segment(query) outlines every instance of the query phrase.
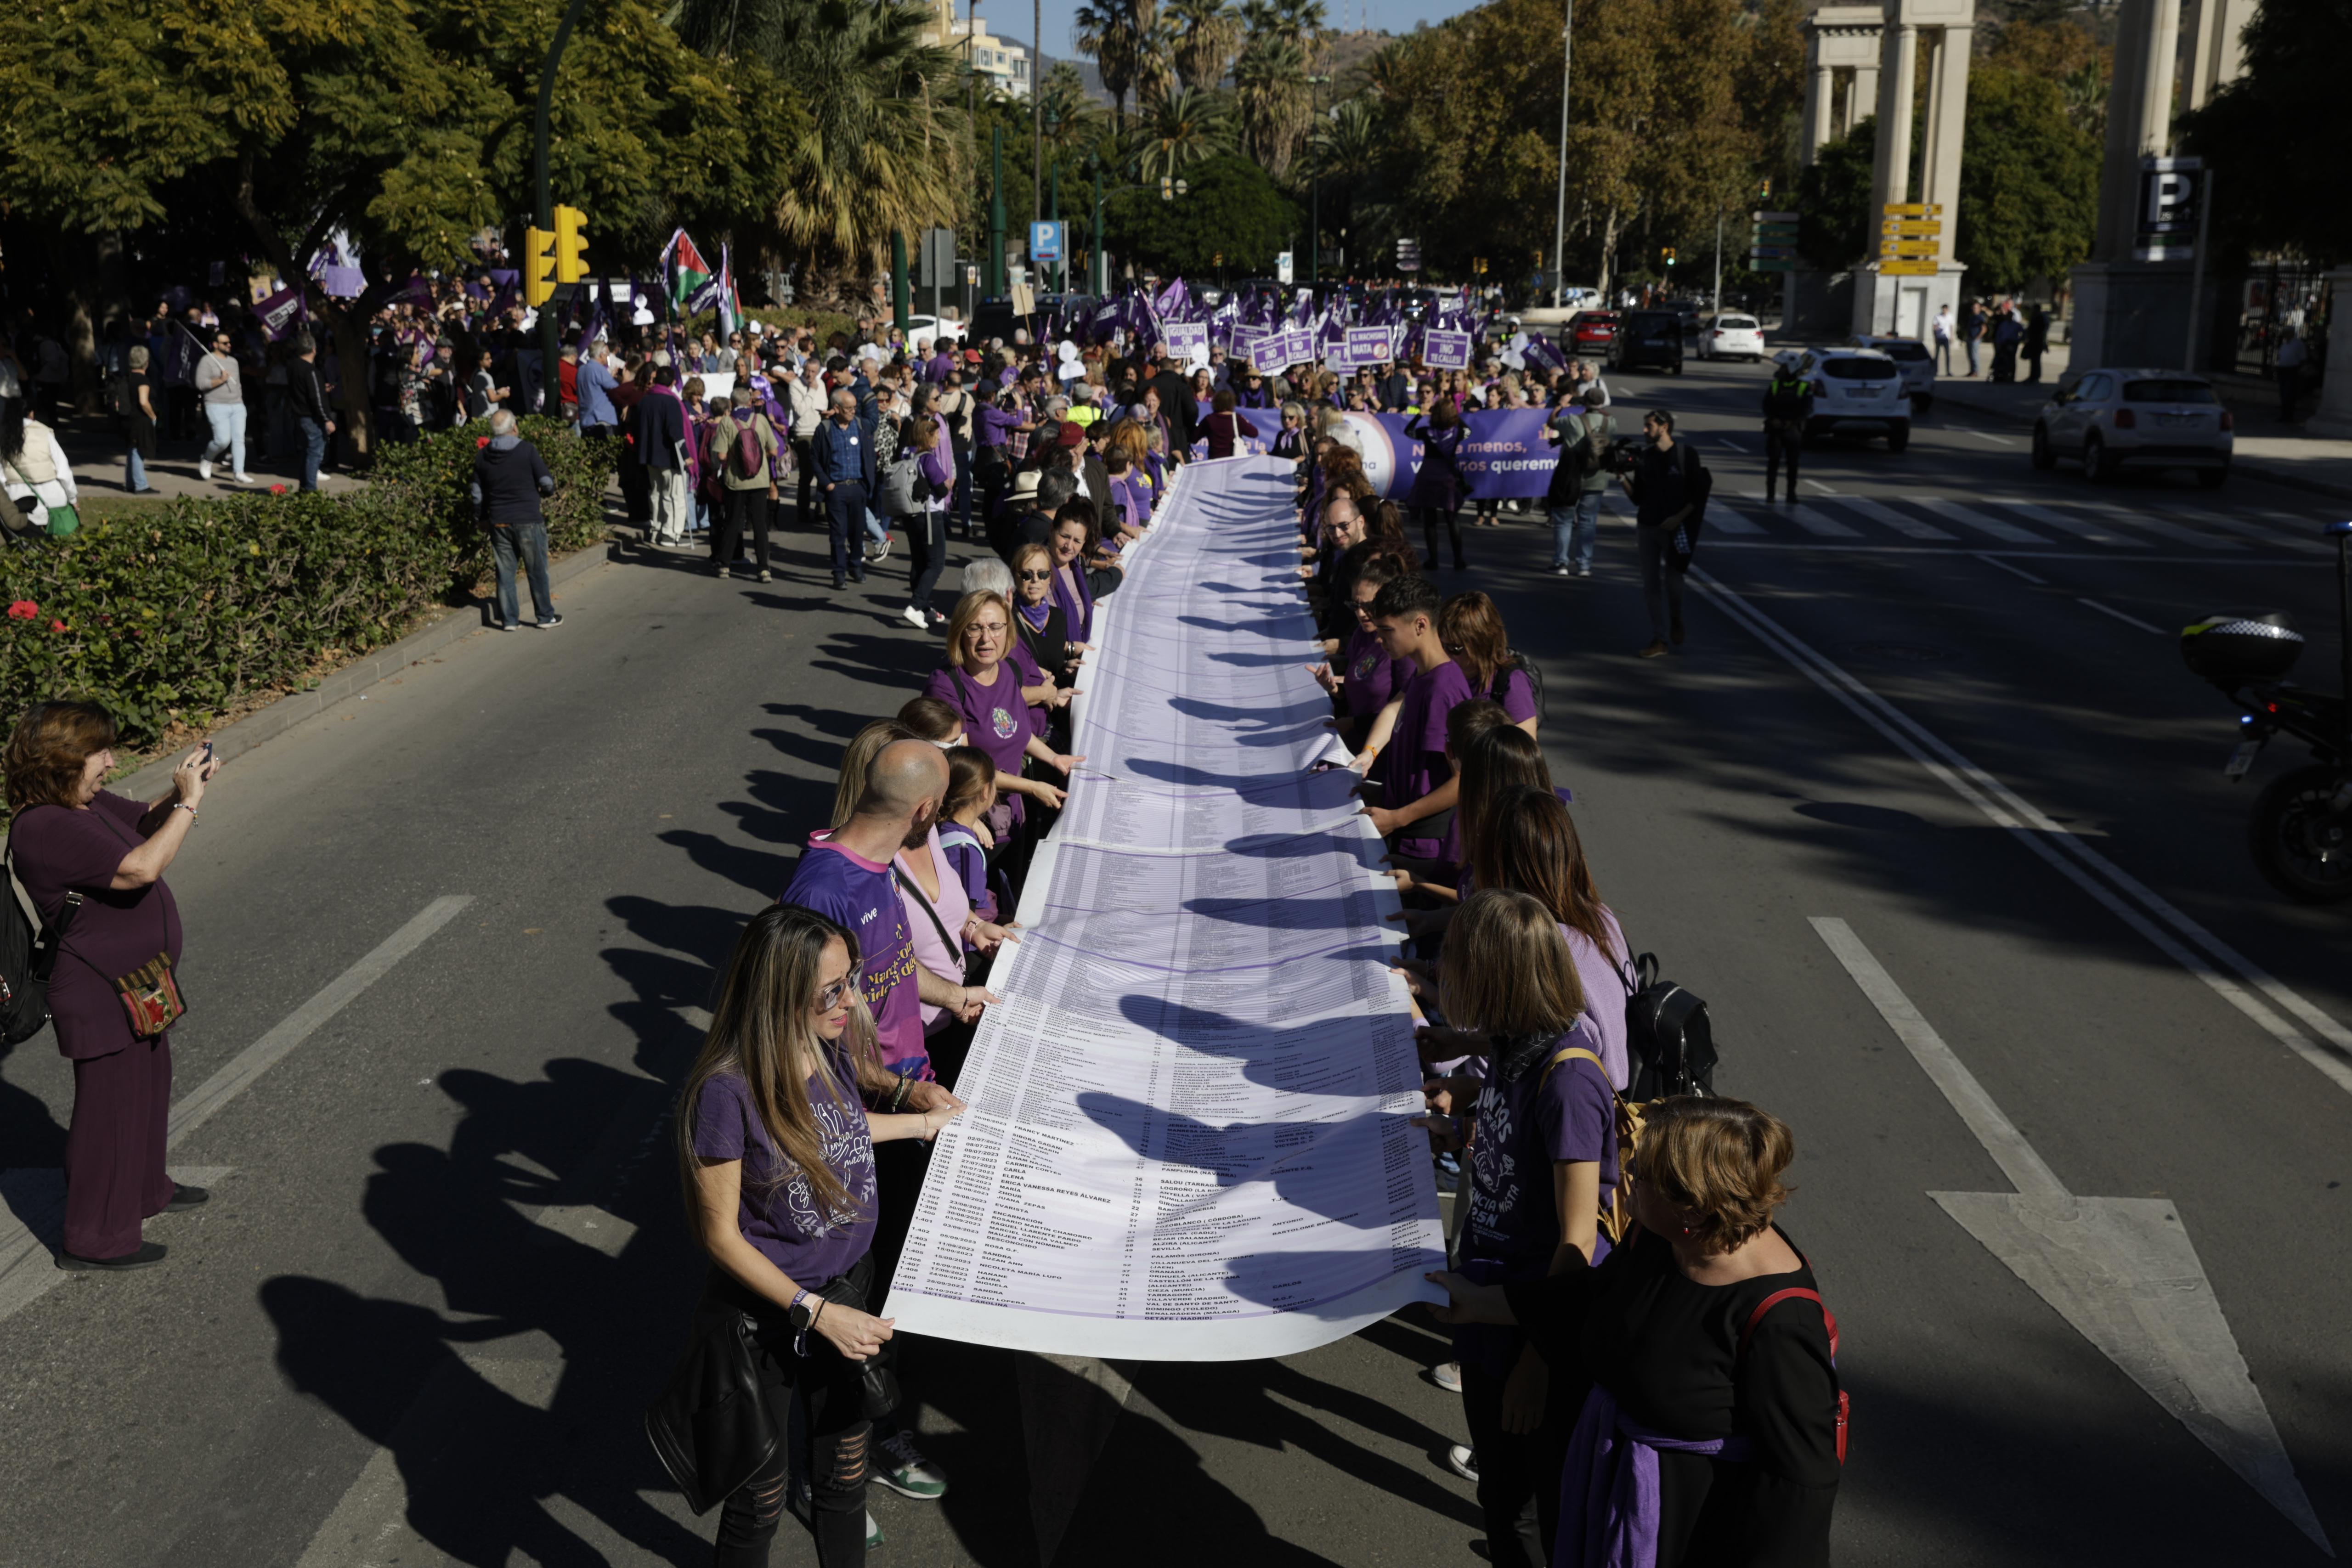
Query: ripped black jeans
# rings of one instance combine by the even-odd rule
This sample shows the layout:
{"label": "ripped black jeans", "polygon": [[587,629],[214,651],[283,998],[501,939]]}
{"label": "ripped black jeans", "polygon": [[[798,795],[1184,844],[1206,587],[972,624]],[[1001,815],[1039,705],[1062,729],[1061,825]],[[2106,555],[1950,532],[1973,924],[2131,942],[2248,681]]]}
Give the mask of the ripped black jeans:
{"label": "ripped black jeans", "polygon": [[[793,1354],[793,1333],[781,1312],[761,1313],[757,1342],[761,1387],[779,1431],[789,1432],[795,1394],[803,1406],[808,1432],[813,1525],[821,1568],[861,1568],[866,1562],[866,1502],[872,1430],[866,1415],[861,1369],[813,1330],[807,1336],[805,1356]],[[713,1561],[717,1568],[766,1568],[772,1538],[787,1504],[791,1443],[780,1443],[770,1462],[722,1503]]]}

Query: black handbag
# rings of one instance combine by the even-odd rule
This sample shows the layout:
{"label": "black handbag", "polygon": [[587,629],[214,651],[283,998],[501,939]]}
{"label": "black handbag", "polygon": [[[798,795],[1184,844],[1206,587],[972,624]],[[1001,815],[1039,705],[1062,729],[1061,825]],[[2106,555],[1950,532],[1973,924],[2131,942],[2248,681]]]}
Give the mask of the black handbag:
{"label": "black handbag", "polygon": [[646,1413],[646,1432],[660,1461],[698,1516],[720,1502],[766,1466],[783,1439],[761,1386],[754,1316],[715,1288],[699,1303],[687,1346],[665,1389]]}

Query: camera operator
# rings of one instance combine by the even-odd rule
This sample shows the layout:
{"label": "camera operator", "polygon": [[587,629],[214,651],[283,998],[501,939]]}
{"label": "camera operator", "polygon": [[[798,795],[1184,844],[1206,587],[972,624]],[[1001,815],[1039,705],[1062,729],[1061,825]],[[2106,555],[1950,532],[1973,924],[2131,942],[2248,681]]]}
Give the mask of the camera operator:
{"label": "camera operator", "polygon": [[1559,460],[1548,487],[1547,503],[1555,533],[1554,574],[1590,577],[1596,538],[1599,511],[1612,461],[1613,418],[1606,410],[1606,393],[1595,385],[1565,395],[1547,428],[1547,440],[1559,450]]}
{"label": "camera operator", "polygon": [[1621,485],[1637,507],[1636,534],[1644,597],[1654,634],[1652,643],[1637,652],[1643,658],[1663,656],[1685,640],[1682,576],[1672,559],[1676,533],[1696,517],[1703,494],[1703,469],[1690,443],[1675,441],[1673,414],[1660,408],[1644,414],[1641,426],[1647,444],[1633,451],[1630,465],[1619,475]]}

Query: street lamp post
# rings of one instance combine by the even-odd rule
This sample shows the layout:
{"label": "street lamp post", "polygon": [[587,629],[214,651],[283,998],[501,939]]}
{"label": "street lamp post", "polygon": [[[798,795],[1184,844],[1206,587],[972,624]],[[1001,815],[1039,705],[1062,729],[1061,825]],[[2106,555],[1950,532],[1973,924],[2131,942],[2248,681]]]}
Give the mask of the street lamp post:
{"label": "street lamp post", "polygon": [[1090,154],[1088,160],[1092,173],[1093,193],[1092,222],[1092,292],[1099,297],[1108,293],[1108,272],[1104,252],[1102,220],[1102,204],[1103,193],[1099,159]]}
{"label": "street lamp post", "polygon": [[988,278],[990,298],[1002,298],[1006,293],[1003,275],[1007,221],[1003,194],[1003,127],[1000,124],[992,129],[992,175],[990,212],[991,235]]}
{"label": "street lamp post", "polygon": [[1043,61],[1042,35],[1042,0],[1033,0],[1033,40],[1031,50],[1029,81],[1033,108],[1033,218],[1043,209],[1043,129],[1042,67]]}
{"label": "street lamp post", "polygon": [[[1319,287],[1319,162],[1311,145],[1311,130],[1308,155],[1312,162],[1310,169],[1310,228],[1308,277],[1310,287]],[[1311,109],[1310,126],[1319,126],[1321,122],[1319,88],[1331,80],[1328,75],[1311,75],[1307,78],[1311,91]]]}
{"label": "street lamp post", "polygon": [[[535,117],[535,172],[537,227],[551,234],[555,227],[550,169],[550,129],[552,91],[556,74],[570,36],[584,6],[585,0],[571,0],[554,35],[541,74]],[[560,352],[558,322],[551,300],[539,308],[538,322],[541,358],[540,412],[550,412],[552,402],[560,396],[559,367]]]}
{"label": "street lamp post", "polygon": [[1563,303],[1565,269],[1564,256],[1567,157],[1570,120],[1570,74],[1573,0],[1564,0],[1563,39],[1563,87],[1559,152],[1559,176],[1554,257],[1555,276],[1552,304],[1558,309]]}

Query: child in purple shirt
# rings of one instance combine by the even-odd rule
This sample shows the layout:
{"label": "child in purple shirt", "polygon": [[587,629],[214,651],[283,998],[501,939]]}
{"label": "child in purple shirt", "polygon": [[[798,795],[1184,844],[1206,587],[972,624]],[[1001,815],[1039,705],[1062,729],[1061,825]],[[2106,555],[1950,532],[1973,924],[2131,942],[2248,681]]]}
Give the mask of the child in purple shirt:
{"label": "child in purple shirt", "polygon": [[1382,649],[1392,658],[1412,659],[1416,672],[1402,694],[1376,719],[1370,738],[1356,761],[1379,786],[1378,800],[1366,806],[1376,831],[1391,841],[1393,853],[1407,858],[1432,862],[1441,854],[1444,821],[1455,804],[1458,788],[1444,751],[1450,709],[1473,696],[1468,679],[1444,651],[1437,632],[1437,614],[1443,597],[1428,580],[1415,577],[1394,580],[1378,590],[1371,615]]}

